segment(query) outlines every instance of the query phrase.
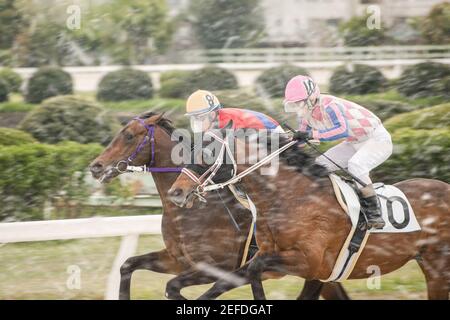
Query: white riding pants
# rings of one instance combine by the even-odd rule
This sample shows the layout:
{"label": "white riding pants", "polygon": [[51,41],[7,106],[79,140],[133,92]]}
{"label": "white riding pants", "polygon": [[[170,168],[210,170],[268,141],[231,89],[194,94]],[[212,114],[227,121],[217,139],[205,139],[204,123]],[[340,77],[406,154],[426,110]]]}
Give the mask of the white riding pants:
{"label": "white riding pants", "polygon": [[[370,138],[362,142],[349,142],[345,141],[327,150],[324,154],[339,165],[347,169],[352,174],[367,184],[371,184],[372,182],[369,176],[369,172],[389,158],[392,153],[393,147],[391,137],[388,131],[382,126],[380,126],[374,130]],[[316,160],[316,163],[326,167],[331,172],[340,169],[323,156],[319,156]]]}

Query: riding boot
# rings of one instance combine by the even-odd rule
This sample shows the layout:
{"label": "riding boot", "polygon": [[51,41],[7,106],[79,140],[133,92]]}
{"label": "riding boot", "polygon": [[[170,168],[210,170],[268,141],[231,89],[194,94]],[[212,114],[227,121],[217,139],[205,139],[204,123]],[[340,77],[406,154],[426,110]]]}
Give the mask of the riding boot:
{"label": "riding boot", "polygon": [[374,228],[375,229],[381,229],[386,225],[382,217],[381,208],[380,202],[377,195],[366,197],[360,197],[361,210],[367,219],[367,223],[368,229]]}

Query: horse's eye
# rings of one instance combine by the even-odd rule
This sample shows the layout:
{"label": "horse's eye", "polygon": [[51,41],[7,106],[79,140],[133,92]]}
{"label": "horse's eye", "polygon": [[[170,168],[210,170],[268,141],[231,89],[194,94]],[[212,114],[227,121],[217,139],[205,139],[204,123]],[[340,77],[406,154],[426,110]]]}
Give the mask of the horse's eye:
{"label": "horse's eye", "polygon": [[131,141],[134,137],[131,133],[126,132],[125,135],[125,137],[127,141]]}

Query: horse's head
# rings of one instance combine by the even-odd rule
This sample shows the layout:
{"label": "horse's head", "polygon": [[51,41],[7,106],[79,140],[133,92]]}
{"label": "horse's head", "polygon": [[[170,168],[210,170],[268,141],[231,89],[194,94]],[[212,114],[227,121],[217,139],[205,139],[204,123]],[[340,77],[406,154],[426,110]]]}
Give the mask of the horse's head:
{"label": "horse's head", "polygon": [[178,206],[192,208],[196,195],[201,199],[203,199],[199,192],[203,182],[207,180],[214,183],[221,183],[227,181],[233,177],[236,171],[236,164],[234,161],[235,156],[229,147],[224,147],[224,142],[228,145],[234,140],[233,132],[232,127],[234,122],[230,121],[225,128],[218,130],[208,130],[194,146],[194,153],[192,151],[191,164],[186,165],[182,172],[177,179],[168,192],[168,196],[171,201]]}
{"label": "horse's head", "polygon": [[[205,193],[219,186],[210,187],[211,184],[231,184],[235,182],[237,173],[245,170],[251,165],[266,157],[269,149],[275,150],[278,149],[278,143],[273,149],[269,140],[279,140],[280,134],[272,131],[252,129],[244,129],[232,130],[233,125],[231,121],[226,127],[220,130],[211,130],[205,133],[205,137],[212,137],[212,142],[208,143],[211,139],[202,139],[200,144],[196,143],[195,149],[202,149],[203,161],[187,165],[177,179],[168,192],[169,199],[175,204],[181,207],[191,207],[196,197],[202,200]],[[267,162],[264,162],[259,168],[269,163],[271,159]]]}
{"label": "horse's head", "polygon": [[103,184],[110,181],[115,177],[126,170],[127,165],[131,165],[139,166],[148,164],[152,158],[151,143],[144,143],[151,139],[158,140],[162,138],[160,125],[164,127],[170,126],[170,121],[164,118],[162,114],[157,114],[149,112],[128,122],[113,139],[109,145],[105,149],[96,159],[92,161],[89,167],[93,177],[100,180]]}

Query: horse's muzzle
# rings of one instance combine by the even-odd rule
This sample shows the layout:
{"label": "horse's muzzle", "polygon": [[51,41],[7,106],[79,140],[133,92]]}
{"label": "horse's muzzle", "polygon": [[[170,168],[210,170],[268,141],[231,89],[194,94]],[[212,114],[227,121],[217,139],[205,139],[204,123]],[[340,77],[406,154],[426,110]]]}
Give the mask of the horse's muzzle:
{"label": "horse's muzzle", "polygon": [[98,161],[97,161],[93,163],[89,166],[89,168],[91,173],[93,177],[97,179],[100,178],[104,171],[104,167],[102,163]]}

